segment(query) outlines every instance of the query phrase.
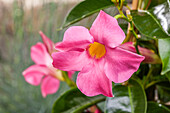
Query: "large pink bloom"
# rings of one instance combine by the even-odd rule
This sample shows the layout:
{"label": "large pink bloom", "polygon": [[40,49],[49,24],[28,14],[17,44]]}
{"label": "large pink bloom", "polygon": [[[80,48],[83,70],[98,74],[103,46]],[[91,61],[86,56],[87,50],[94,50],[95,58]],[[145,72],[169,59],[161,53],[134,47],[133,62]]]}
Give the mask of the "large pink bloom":
{"label": "large pink bloom", "polygon": [[47,94],[52,94],[56,92],[58,90],[60,82],[59,80],[63,80],[61,71],[59,70],[58,70],[52,66],[52,59],[50,55],[54,50],[54,43],[49,39],[41,32],[40,33],[40,34],[43,40],[44,44],[39,42],[35,45],[31,47],[31,57],[35,64],[26,69],[23,73],[22,73],[25,78],[26,81],[32,85],[36,85],[34,86],[41,84],[41,90],[43,97],[46,97]]}
{"label": "large pink bloom", "polygon": [[75,26],[71,27],[66,31],[64,35],[63,42],[57,44],[55,48],[63,52],[52,53],[54,67],[66,71],[80,71],[77,78],[77,85],[81,92],[88,96],[96,96],[94,95],[102,94],[109,97],[113,97],[112,90],[112,81],[116,83],[120,83],[125,81],[129,79],[134,72],[138,70],[140,64],[144,58],[144,57],[119,47],[119,45],[124,41],[125,35],[121,28],[120,28],[116,19],[102,11],[101,10],[98,16],[91,27],[90,31],[84,27],[79,26]]}

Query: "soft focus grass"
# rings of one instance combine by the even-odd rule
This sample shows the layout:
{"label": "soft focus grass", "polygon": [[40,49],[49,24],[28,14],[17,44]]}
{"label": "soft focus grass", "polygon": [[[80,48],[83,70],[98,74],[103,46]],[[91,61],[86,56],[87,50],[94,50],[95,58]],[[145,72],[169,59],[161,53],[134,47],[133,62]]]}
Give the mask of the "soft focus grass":
{"label": "soft focus grass", "polygon": [[[35,7],[29,8],[31,9],[24,10],[24,2],[15,2],[11,4],[5,5],[1,3],[0,8],[0,113],[50,113],[53,104],[57,97],[66,90],[68,89],[68,86],[62,82],[59,90],[56,94],[50,95],[45,98],[41,96],[40,86],[33,86],[27,83],[22,75],[22,71],[31,65],[34,64],[30,57],[30,50],[31,46],[36,44],[36,43],[41,41],[39,34],[38,35],[39,30],[43,31],[49,38],[55,42],[61,41],[65,30],[57,31],[55,30],[62,25],[64,18],[68,12],[76,3],[60,4],[62,3],[52,3],[44,4],[41,6]],[[80,22],[74,25],[83,25],[89,29],[97,14],[96,14]],[[109,9],[105,11],[113,15],[113,9]]]}

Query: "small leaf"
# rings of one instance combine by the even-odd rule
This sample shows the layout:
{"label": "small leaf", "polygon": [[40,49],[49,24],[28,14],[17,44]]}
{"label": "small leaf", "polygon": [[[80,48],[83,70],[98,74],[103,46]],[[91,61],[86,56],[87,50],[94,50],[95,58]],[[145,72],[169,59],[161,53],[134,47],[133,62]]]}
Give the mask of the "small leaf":
{"label": "small leaf", "polygon": [[161,74],[163,75],[170,71],[170,39],[159,39],[158,42],[159,53],[162,61],[162,70]]}
{"label": "small leaf", "polygon": [[74,23],[82,19],[95,13],[101,10],[102,9],[115,5],[110,1],[112,0],[86,0],[80,3],[72,9],[68,16],[67,17],[63,27],[65,27]]}
{"label": "small leaf", "polygon": [[72,89],[66,92],[61,96],[57,99],[53,106],[52,113],[74,113],[81,112],[86,108],[97,103],[105,100],[105,97],[101,95],[96,96],[92,97],[88,97],[83,94],[76,88],[75,88],[73,89]]}
{"label": "small leaf", "polygon": [[160,104],[153,102],[148,102],[147,113],[170,113],[170,110],[166,107],[161,104]]}
{"label": "small leaf", "polygon": [[146,113],[147,106],[147,102],[146,97],[144,90],[142,86],[138,81],[134,79],[130,79],[128,82],[128,86],[116,85],[115,85],[113,89],[114,97],[111,98],[107,97],[106,104],[106,113]]}
{"label": "small leaf", "polygon": [[168,3],[163,3],[165,4],[162,4],[151,9],[147,11],[142,10],[136,11],[132,10],[131,13],[132,17],[132,21],[133,21],[136,27],[140,32],[141,33],[147,37],[154,38],[159,38],[157,39],[164,38],[170,38],[170,29],[169,16],[170,12]]}

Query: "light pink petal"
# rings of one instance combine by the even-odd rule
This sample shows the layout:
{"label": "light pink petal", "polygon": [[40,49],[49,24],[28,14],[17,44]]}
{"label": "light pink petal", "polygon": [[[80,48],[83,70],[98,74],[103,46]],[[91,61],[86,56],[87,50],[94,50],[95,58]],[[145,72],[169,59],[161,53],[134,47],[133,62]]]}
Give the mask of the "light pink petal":
{"label": "light pink petal", "polygon": [[54,78],[50,76],[46,76],[43,80],[41,86],[41,90],[43,97],[45,97],[49,94],[51,94],[56,93],[56,92],[59,88],[60,81],[59,80]]}
{"label": "light pink petal", "polygon": [[[143,61],[144,63],[157,64],[161,63],[161,61],[158,55],[152,50],[148,49],[138,46],[139,51],[141,55],[145,56],[145,59]],[[119,47],[132,52],[136,53],[136,50],[132,42],[129,42],[125,43],[119,46]]]}
{"label": "light pink petal", "polygon": [[54,49],[54,43],[41,31],[38,33],[40,34],[44,44],[45,44],[46,47],[49,53],[53,53],[52,52]]}
{"label": "light pink petal", "polygon": [[123,31],[118,24],[117,20],[111,16],[102,11],[100,11],[100,12],[96,19],[92,25],[91,29],[90,30],[90,34],[94,37],[94,41],[104,44],[112,48],[113,48],[121,44],[125,38],[125,35]]}
{"label": "light pink petal", "polygon": [[69,51],[67,52],[57,52],[52,54],[53,62],[53,66],[58,69],[65,71],[81,71],[85,64],[86,65],[89,61],[89,59],[86,51],[81,52],[77,51]]}
{"label": "light pink petal", "polygon": [[52,63],[52,59],[47,51],[47,49],[44,44],[40,43],[37,43],[37,44],[31,47],[31,57],[33,61],[37,64],[44,65],[50,65]]}
{"label": "light pink petal", "polygon": [[47,66],[43,65],[33,65],[29,67],[21,73],[24,75],[31,72],[37,72],[41,73],[45,75],[51,74],[52,72]]}
{"label": "light pink petal", "polygon": [[120,83],[125,81],[129,79],[133,73],[137,71],[140,65],[140,64],[144,59],[144,57],[139,55],[126,50],[122,49],[118,47],[116,48],[112,48],[114,49],[108,48],[107,48],[106,61],[104,69],[105,69],[105,72],[108,78],[112,81],[116,83]]}
{"label": "light pink petal", "polygon": [[29,67],[21,73],[23,74],[23,75],[26,81],[32,85],[39,85],[43,76],[51,73],[52,72],[48,69],[49,68],[43,65],[33,65]]}
{"label": "light pink petal", "polygon": [[78,48],[85,49],[87,48],[89,44],[93,42],[93,38],[90,34],[87,28],[80,26],[72,26],[74,27],[69,27],[71,28],[67,29],[64,35],[63,42],[57,43],[56,45],[56,49],[62,51],[66,51],[74,49],[80,49]]}
{"label": "light pink petal", "polygon": [[32,85],[36,85],[35,86],[40,84],[41,82],[42,77],[44,76],[43,73],[37,72],[31,72],[29,73],[28,73],[24,75],[25,81]]}
{"label": "light pink petal", "polygon": [[106,96],[110,97],[114,96],[112,94],[112,83],[107,77],[105,74],[103,65],[104,65],[103,61],[99,61],[98,63],[94,63],[94,62],[87,65],[83,68],[81,72],[79,72],[77,79],[77,81],[76,82],[78,87],[81,92],[88,96],[93,96],[97,95],[102,94]]}

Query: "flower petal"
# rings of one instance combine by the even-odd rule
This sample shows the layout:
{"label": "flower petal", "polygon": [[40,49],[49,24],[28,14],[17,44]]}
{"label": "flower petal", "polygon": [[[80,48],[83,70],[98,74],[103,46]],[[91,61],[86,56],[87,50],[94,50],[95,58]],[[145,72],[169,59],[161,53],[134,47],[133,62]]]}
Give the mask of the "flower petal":
{"label": "flower petal", "polygon": [[[160,64],[161,62],[161,61],[158,55],[152,50],[138,46],[139,51],[141,55],[145,56],[145,59],[142,61],[145,63],[156,64]],[[129,42],[125,43],[119,46],[121,48],[132,52],[136,53],[136,50],[132,42]]]}
{"label": "flower petal", "polygon": [[76,83],[77,83],[77,85],[81,92],[88,96],[94,96],[100,94],[102,94],[106,96],[110,97],[114,96],[112,94],[112,83],[107,77],[104,72],[103,61],[99,61],[98,63],[93,62],[87,65],[83,68],[81,72],[79,72]]}
{"label": "flower petal", "polygon": [[111,16],[102,11],[100,11],[100,12],[96,19],[92,25],[91,29],[90,30],[90,34],[94,37],[94,41],[104,44],[112,48],[113,48],[121,44],[125,38],[125,35],[123,31],[118,24],[117,20]]}
{"label": "flower petal", "polygon": [[25,70],[24,70],[22,74],[24,75],[31,72],[39,72],[45,74],[50,74],[51,72],[51,71],[47,66],[43,65],[33,65],[29,67]]}
{"label": "flower petal", "polygon": [[40,43],[37,43],[37,44],[31,47],[31,57],[33,61],[37,64],[44,65],[51,65],[52,61],[52,59],[47,51],[47,50],[44,44]]}
{"label": "flower petal", "polygon": [[107,76],[110,80],[115,82],[116,83],[120,83],[125,81],[129,79],[133,73],[137,71],[140,65],[140,64],[144,59],[144,57],[139,55],[126,50],[120,49],[122,48],[116,47],[118,48],[107,48],[107,54],[105,58],[106,58],[106,62],[104,67],[105,71],[105,72]]}
{"label": "flower petal", "polygon": [[53,62],[53,66],[58,69],[66,71],[81,71],[85,64],[86,65],[89,61],[89,59],[87,54],[86,51],[81,52],[77,51],[70,51],[66,52],[57,52],[52,54]]}
{"label": "flower petal", "polygon": [[45,97],[49,94],[52,94],[56,92],[59,88],[60,81],[59,80],[54,78],[50,76],[46,76],[43,80],[41,86],[41,90],[43,97]]}
{"label": "flower petal", "polygon": [[38,33],[40,34],[44,44],[45,44],[46,47],[49,53],[52,53],[54,49],[54,43],[41,31]]}
{"label": "flower petal", "polygon": [[40,65],[33,65],[27,68],[27,69],[22,72],[24,73],[22,73],[26,81],[32,85],[39,85],[43,76],[51,73],[51,72],[46,66]]}
{"label": "flower petal", "polygon": [[93,42],[93,38],[90,34],[87,28],[80,26],[72,26],[74,27],[69,27],[71,28],[67,29],[64,35],[63,42],[57,43],[56,45],[56,49],[60,51],[66,51],[79,48],[84,49],[86,49],[87,48],[89,44]]}
{"label": "flower petal", "polygon": [[35,85],[36,86],[40,84],[41,82],[41,80],[44,75],[42,73],[38,72],[31,72],[29,73],[28,73],[24,75],[25,81],[32,85]]}

